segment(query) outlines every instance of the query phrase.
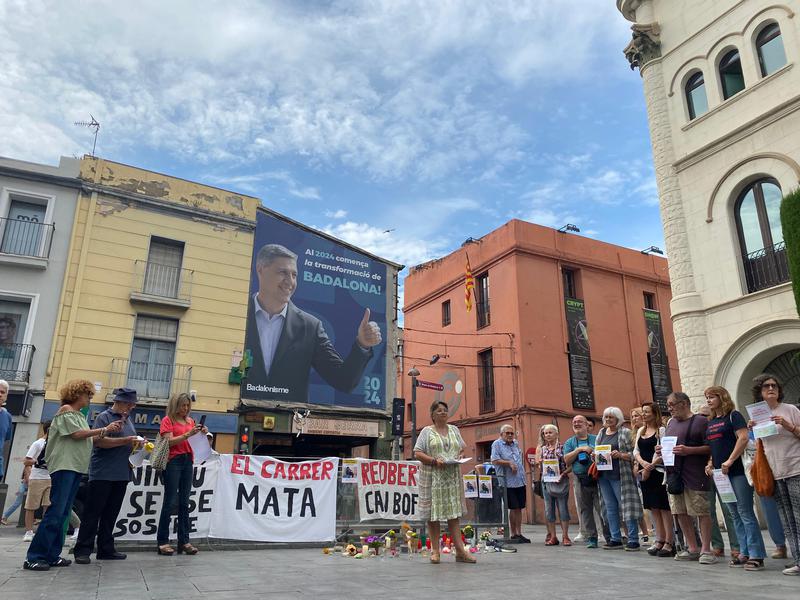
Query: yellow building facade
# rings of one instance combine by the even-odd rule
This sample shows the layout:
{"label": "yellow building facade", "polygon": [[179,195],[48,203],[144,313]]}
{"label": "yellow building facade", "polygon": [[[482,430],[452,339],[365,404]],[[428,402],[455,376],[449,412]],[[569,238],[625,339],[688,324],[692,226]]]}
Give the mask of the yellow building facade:
{"label": "yellow building facade", "polygon": [[209,429],[216,433],[215,448],[221,452],[232,452],[236,435],[239,386],[227,382],[232,365],[237,364],[243,347],[256,210],[259,199],[93,157],[84,157],[80,166],[81,185],[69,249],[69,257],[46,379],[45,419],[56,411],[60,386],[71,379],[84,378],[95,382],[96,393],[90,416],[99,412],[115,387],[125,386],[137,389],[140,402],[133,418],[139,432],[155,434],[169,396],[183,391],[195,395],[194,416],[206,414]]}

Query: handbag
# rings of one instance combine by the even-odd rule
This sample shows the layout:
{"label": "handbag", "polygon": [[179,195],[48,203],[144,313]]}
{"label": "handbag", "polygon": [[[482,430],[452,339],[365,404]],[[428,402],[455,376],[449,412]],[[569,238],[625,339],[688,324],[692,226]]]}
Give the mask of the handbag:
{"label": "handbag", "polygon": [[667,473],[666,478],[667,493],[674,495],[681,495],[684,491],[684,484],[682,476],[682,469],[676,469]]}
{"label": "handbag", "polygon": [[150,463],[153,469],[157,471],[163,471],[167,465],[169,457],[169,438],[159,433],[154,444],[154,448],[151,453],[150,459]]}
{"label": "handbag", "polygon": [[569,491],[569,477],[564,477],[557,482],[545,482],[546,490],[549,495],[557,497],[561,497],[567,495]]}
{"label": "handbag", "polygon": [[764,450],[762,441],[758,439],[756,452],[753,464],[751,470],[751,474],[753,482],[753,487],[758,495],[764,497],[771,497],[774,493],[774,476],[768,461]]}
{"label": "handbag", "polygon": [[543,496],[542,482],[539,480],[534,480],[532,489],[534,494],[540,497],[544,497]]}
{"label": "handbag", "polygon": [[597,487],[597,480],[593,477],[591,473],[587,472],[588,473],[575,473],[580,485],[584,487]]}

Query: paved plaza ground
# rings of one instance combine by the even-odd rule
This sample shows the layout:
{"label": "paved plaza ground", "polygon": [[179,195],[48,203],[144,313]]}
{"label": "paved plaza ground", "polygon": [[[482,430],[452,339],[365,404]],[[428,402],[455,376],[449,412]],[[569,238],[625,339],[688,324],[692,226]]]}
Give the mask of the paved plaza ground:
{"label": "paved plaza ground", "polygon": [[76,565],[35,574],[21,569],[27,544],[21,543],[21,530],[4,526],[0,531],[0,600],[58,599],[159,600],[198,598],[209,600],[239,598],[315,598],[319,600],[375,598],[471,598],[624,599],[668,598],[678,600],[699,594],[703,598],[791,599],[800,597],[800,577],[786,577],[779,572],[785,561],[767,560],[767,571],[751,573],[729,568],[725,562],[708,566],[650,557],[645,552],[633,553],[585,549],[580,543],[570,548],[543,546],[544,528],[528,527],[525,532],[538,543],[518,546],[517,554],[502,553],[478,555],[478,565],[458,564],[446,556],[438,567],[419,557],[359,560],[324,555],[319,548],[204,551],[195,556],[161,557],[154,552],[132,552],[126,561],[95,561],[89,566]]}

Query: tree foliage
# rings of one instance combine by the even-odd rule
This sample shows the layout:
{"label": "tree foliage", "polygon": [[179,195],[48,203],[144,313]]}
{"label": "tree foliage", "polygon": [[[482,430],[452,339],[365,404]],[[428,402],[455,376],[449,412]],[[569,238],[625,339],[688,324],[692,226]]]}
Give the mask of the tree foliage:
{"label": "tree foliage", "polygon": [[781,218],[783,234],[786,245],[786,250],[798,314],[800,316],[800,187],[784,197],[781,204]]}

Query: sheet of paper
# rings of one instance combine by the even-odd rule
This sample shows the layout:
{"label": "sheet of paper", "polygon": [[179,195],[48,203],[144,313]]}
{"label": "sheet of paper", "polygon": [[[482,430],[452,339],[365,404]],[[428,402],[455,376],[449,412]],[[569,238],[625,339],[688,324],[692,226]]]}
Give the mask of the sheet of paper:
{"label": "sheet of paper", "polygon": [[445,460],[445,464],[464,464],[469,462],[473,460],[473,458],[469,457],[470,458],[450,459]]}
{"label": "sheet of paper", "polygon": [[492,498],[492,477],[488,475],[478,475],[478,494],[479,498]]}
{"label": "sheet of paper", "polygon": [[753,429],[754,437],[757,439],[769,437],[778,434],[778,431],[776,423],[769,421],[764,421],[754,425]]}
{"label": "sheet of paper", "polygon": [[464,494],[465,498],[478,498],[478,482],[476,474],[463,475],[463,480]]}
{"label": "sheet of paper", "polygon": [[663,436],[661,439],[661,454],[664,466],[675,466],[675,457],[673,450],[677,442],[677,436]]}
{"label": "sheet of paper", "polygon": [[143,445],[140,449],[134,452],[130,455],[129,460],[130,464],[134,467],[140,467],[146,458],[147,453]]}
{"label": "sheet of paper", "polygon": [[746,406],[747,411],[750,419],[758,423],[769,421],[771,421],[772,416],[772,412],[765,400],[760,402],[754,403]]}
{"label": "sheet of paper", "polygon": [[595,448],[595,461],[598,471],[613,470],[613,464],[611,455],[612,449],[612,445],[597,445]]}
{"label": "sheet of paper", "polygon": [[194,464],[201,464],[210,458],[212,454],[212,450],[207,437],[204,433],[200,432],[188,438],[188,441],[192,449],[194,457]]}
{"label": "sheet of paper", "polygon": [[358,475],[358,459],[342,459],[342,472],[341,483],[357,483]]}
{"label": "sheet of paper", "polygon": [[542,461],[542,480],[545,482],[559,482],[561,473],[558,459],[546,459]]}
{"label": "sheet of paper", "polygon": [[736,503],[736,497],[731,484],[729,477],[723,473],[721,469],[715,469],[713,472],[713,477],[715,485],[722,501],[726,503]]}

